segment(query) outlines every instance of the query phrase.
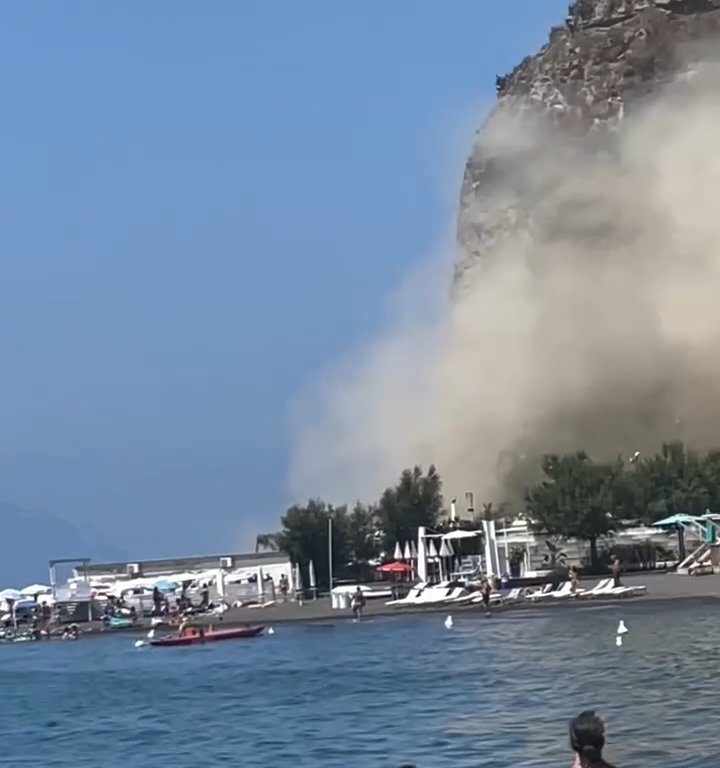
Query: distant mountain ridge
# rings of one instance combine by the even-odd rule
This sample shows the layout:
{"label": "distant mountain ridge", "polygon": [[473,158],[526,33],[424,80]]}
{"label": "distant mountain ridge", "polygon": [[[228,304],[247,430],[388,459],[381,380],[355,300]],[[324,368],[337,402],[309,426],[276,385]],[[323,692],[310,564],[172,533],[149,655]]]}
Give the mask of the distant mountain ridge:
{"label": "distant mountain ridge", "polygon": [[0,552],[0,589],[7,587],[21,588],[33,582],[44,583],[49,579],[48,564],[51,559],[86,557],[96,560],[122,560],[126,558],[122,551],[97,539],[94,531],[84,531],[66,521],[51,514],[26,510],[7,502],[0,501],[0,538],[2,545]]}

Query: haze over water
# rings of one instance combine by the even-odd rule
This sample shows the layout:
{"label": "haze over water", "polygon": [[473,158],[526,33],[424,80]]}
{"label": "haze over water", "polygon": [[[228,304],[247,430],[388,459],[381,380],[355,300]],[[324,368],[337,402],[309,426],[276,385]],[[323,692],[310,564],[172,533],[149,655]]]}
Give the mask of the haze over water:
{"label": "haze over water", "polygon": [[[571,764],[566,735],[568,718],[591,706],[607,719],[610,747],[607,757],[620,766],[656,764],[668,768],[713,768],[718,765],[716,691],[713,638],[720,632],[720,615],[709,605],[635,603],[622,605],[524,611],[487,619],[479,615],[456,615],[454,629],[445,630],[441,614],[369,620],[356,626],[343,617],[313,626],[277,626],[275,634],[258,640],[184,649],[134,649],[132,636],[0,647],[0,718],[5,733],[0,764],[36,768],[144,768],[151,765],[187,768],[241,765],[245,768],[292,765],[296,768],[394,766],[408,762],[428,768],[476,768],[480,766],[550,768]],[[631,630],[622,649],[615,647],[615,631],[621,617]]]}

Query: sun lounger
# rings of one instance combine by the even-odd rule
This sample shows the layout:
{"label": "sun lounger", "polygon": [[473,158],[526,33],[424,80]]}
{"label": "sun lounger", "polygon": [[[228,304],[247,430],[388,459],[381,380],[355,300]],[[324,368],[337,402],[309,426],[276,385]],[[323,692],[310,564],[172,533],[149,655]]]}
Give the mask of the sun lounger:
{"label": "sun lounger", "polygon": [[612,578],[608,578],[602,580],[593,588],[582,593],[580,597],[587,598],[591,598],[600,596],[607,590],[608,586],[612,584]]}
{"label": "sun lounger", "polygon": [[540,600],[547,599],[555,592],[559,591],[563,585],[559,586],[558,590],[554,590],[552,584],[547,584],[540,589],[527,595],[527,598],[532,601],[536,601]]}
{"label": "sun lounger", "polygon": [[575,597],[578,597],[584,593],[584,590],[576,588],[574,592],[573,589],[572,582],[567,581],[562,584],[558,590],[551,592],[548,596],[555,599],[567,599]]}
{"label": "sun lounger", "polygon": [[388,601],[384,604],[391,606],[399,606],[411,604],[414,604],[416,599],[428,585],[424,582],[420,582],[410,589],[407,595],[403,598]]}
{"label": "sun lounger", "polygon": [[597,593],[597,597],[627,597],[638,596],[647,592],[647,587],[642,585],[632,586],[624,586],[614,587],[612,580],[609,580],[608,586],[604,589]]}

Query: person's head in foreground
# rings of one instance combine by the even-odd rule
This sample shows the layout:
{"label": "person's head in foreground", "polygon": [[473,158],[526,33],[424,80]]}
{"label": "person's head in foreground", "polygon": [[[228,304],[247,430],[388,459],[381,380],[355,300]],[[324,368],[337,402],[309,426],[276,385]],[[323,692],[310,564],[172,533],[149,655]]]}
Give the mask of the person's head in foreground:
{"label": "person's head in foreground", "polygon": [[571,721],[569,727],[571,748],[576,754],[574,768],[613,768],[603,760],[602,751],[605,743],[604,724],[594,711],[588,710],[583,712]]}

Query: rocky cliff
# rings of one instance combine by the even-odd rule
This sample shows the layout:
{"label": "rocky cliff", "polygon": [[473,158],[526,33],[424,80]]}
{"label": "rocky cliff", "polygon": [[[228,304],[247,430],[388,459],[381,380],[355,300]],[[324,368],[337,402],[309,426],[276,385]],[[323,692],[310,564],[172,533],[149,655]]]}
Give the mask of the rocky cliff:
{"label": "rocky cliff", "polygon": [[[485,128],[480,131],[465,170],[458,227],[460,251],[456,272],[456,283],[463,283],[479,260],[491,254],[508,232],[532,225],[533,198],[543,187],[529,177],[534,154],[543,151],[547,140],[557,149],[559,137],[571,144],[589,138],[607,149],[608,136],[652,95],[683,72],[691,71],[695,61],[713,56],[712,43],[720,39],[720,0],[575,0],[563,24],[552,29],[549,41],[536,55],[528,57],[509,74],[497,77],[498,103]],[[511,142],[498,142],[491,125],[504,113],[533,123],[532,140],[526,136]],[[538,121],[542,122],[541,140],[538,135]]]}

